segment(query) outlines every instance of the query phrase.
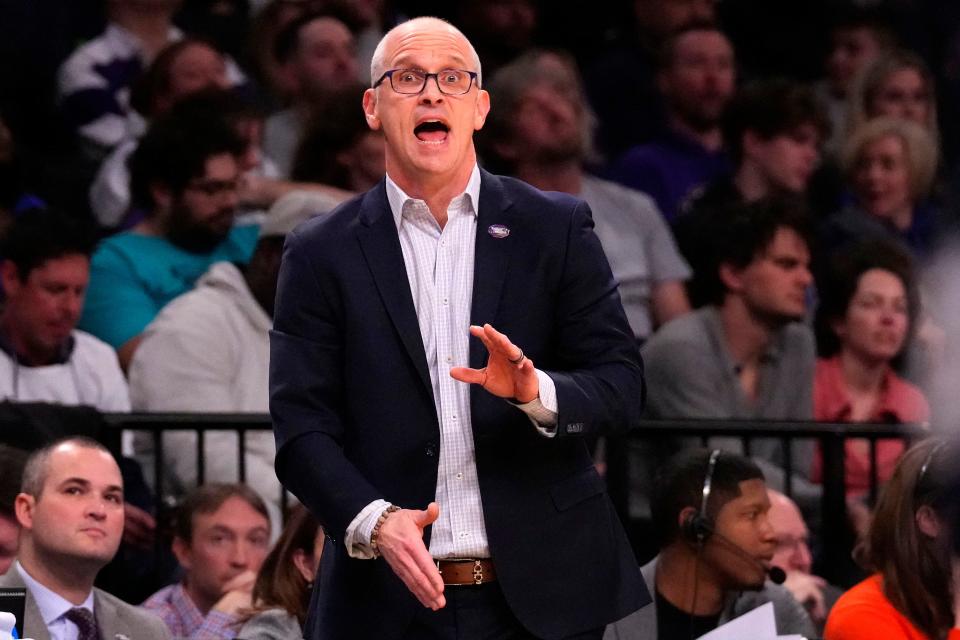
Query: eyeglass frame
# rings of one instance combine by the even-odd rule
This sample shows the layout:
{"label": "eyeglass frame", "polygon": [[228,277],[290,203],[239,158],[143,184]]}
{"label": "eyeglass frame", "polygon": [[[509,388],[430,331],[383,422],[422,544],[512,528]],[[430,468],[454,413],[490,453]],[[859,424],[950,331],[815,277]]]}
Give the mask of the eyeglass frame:
{"label": "eyeglass frame", "polygon": [[[457,69],[451,68],[432,73],[413,68],[396,68],[385,71],[377,81],[373,83],[372,88],[377,88],[383,83],[385,79],[389,79],[389,83],[393,91],[401,95],[418,95],[424,91],[430,78],[433,77],[437,87],[441,94],[451,96],[467,95],[477,82],[480,73],[462,69]],[[424,75],[423,83],[419,91],[412,93],[407,93],[399,91],[393,86],[393,74],[401,71],[415,71]],[[470,82],[466,90],[461,93],[448,93],[439,83],[439,75],[447,71],[455,71],[468,74],[470,78]]]}
{"label": "eyeglass frame", "polygon": [[240,190],[242,178],[239,177],[233,180],[218,180],[199,178],[191,180],[184,186],[184,190],[189,190],[199,193],[208,198],[214,198],[222,196],[225,194],[235,194]]}

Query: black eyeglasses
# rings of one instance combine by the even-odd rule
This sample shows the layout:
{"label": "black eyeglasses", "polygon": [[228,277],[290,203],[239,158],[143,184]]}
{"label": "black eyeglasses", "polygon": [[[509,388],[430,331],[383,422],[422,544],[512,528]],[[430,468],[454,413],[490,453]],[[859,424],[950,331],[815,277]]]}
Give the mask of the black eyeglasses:
{"label": "black eyeglasses", "polygon": [[418,94],[423,91],[428,80],[433,76],[440,92],[446,95],[462,95],[469,92],[478,76],[476,72],[454,69],[445,69],[435,73],[428,73],[424,71],[415,69],[394,69],[386,71],[373,85],[373,89],[378,87],[385,79],[389,79],[392,89],[396,92],[402,94]]}
{"label": "black eyeglasses", "polygon": [[213,197],[227,193],[234,194],[240,189],[240,180],[217,180],[198,179],[190,181],[186,186],[186,189],[192,190],[203,194],[208,197]]}

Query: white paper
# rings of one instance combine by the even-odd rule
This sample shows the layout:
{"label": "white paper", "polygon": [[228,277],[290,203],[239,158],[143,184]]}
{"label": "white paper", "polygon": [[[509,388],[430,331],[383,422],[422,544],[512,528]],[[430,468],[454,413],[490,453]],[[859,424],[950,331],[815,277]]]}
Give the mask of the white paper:
{"label": "white paper", "polygon": [[777,640],[777,635],[773,604],[769,602],[748,612],[741,616],[701,636],[698,640]]}

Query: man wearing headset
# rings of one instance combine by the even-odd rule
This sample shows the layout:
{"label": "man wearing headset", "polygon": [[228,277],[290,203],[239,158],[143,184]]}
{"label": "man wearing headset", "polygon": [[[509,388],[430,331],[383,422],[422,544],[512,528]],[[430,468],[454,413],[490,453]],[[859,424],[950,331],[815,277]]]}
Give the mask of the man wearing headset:
{"label": "man wearing headset", "polygon": [[767,602],[773,602],[778,634],[800,634],[807,637],[815,636],[813,624],[806,613],[785,588],[773,580],[783,581],[783,572],[771,566],[777,539],[768,517],[770,504],[762,471],[748,458],[719,450],[685,449],[676,455],[660,469],[654,487],[651,508],[660,547],[660,554],[640,570],[655,602],[607,627],[604,640],[691,640]]}

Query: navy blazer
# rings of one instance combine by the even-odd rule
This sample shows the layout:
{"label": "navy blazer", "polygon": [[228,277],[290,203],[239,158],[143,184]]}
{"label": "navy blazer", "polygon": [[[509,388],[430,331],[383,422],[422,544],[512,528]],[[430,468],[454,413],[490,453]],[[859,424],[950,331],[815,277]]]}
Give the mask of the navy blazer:
{"label": "navy blazer", "polygon": [[[504,333],[555,381],[559,408],[557,437],[543,437],[518,408],[474,385],[470,396],[478,478],[490,550],[504,595],[518,619],[535,635],[548,639],[561,638],[617,620],[649,601],[635,559],[586,446],[583,436],[627,430],[637,425],[643,404],[644,386],[640,357],[586,204],[567,195],[541,192],[516,180],[483,172],[481,179],[471,323],[489,323]],[[312,601],[306,637],[326,640],[399,638],[421,606],[383,560],[350,559],[342,542],[346,527],[367,504],[380,497],[403,507],[422,509],[435,498],[440,434],[426,358],[394,220],[383,183],[342,205],[328,216],[303,223],[286,241],[271,336],[270,407],[277,439],[277,476],[323,523],[329,535]],[[487,354],[480,340],[470,338],[470,367],[484,367]],[[510,235],[500,238],[487,232],[491,225],[507,226]]]}

